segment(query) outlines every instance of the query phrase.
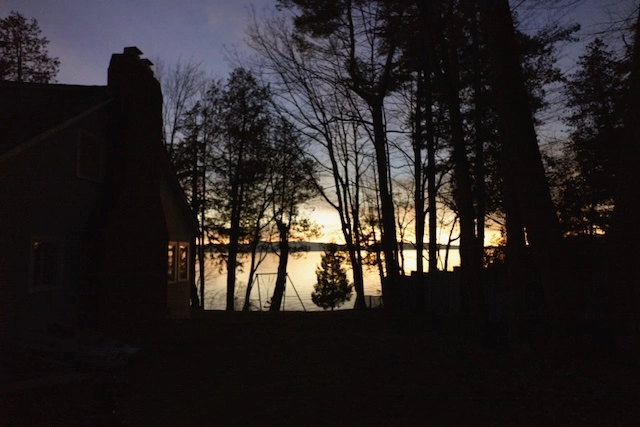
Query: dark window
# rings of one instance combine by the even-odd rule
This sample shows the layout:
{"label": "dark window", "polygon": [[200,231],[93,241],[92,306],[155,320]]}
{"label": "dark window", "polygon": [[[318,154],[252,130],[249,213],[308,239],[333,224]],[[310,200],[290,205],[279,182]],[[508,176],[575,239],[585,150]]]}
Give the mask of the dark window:
{"label": "dark window", "polygon": [[31,257],[31,271],[30,284],[32,289],[37,289],[60,286],[62,285],[62,244],[61,240],[52,238],[37,238],[32,240]]}

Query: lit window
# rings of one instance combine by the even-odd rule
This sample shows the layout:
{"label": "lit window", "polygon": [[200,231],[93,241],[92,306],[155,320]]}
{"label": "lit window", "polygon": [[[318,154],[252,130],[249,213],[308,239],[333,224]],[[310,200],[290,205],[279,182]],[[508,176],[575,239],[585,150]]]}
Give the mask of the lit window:
{"label": "lit window", "polygon": [[62,243],[60,239],[52,238],[35,238],[32,240],[30,266],[30,276],[29,285],[32,290],[62,286]]}
{"label": "lit window", "polygon": [[168,269],[167,270],[168,282],[176,282],[177,256],[177,246],[175,242],[168,243],[168,261],[167,265]]}
{"label": "lit window", "polygon": [[189,276],[189,262],[188,247],[189,249],[188,243],[181,242],[179,245],[179,250],[178,255],[179,253],[178,276],[178,280],[183,281],[188,280]]}

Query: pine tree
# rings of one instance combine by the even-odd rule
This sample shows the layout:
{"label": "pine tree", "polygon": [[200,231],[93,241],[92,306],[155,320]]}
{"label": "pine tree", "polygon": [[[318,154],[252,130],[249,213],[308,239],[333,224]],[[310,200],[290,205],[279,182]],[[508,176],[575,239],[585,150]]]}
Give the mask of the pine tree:
{"label": "pine tree", "polygon": [[609,230],[612,212],[617,160],[615,154],[621,139],[625,97],[628,92],[626,66],[625,62],[618,59],[605,43],[598,38],[587,46],[586,52],[578,61],[578,69],[569,80],[567,88],[568,107],[572,110],[566,122],[572,129],[567,149],[568,163],[564,181],[561,185],[562,198],[560,208],[560,216],[566,231],[572,234],[592,234]]}
{"label": "pine tree", "polygon": [[324,255],[322,255],[321,264],[316,270],[317,281],[312,294],[312,302],[325,310],[329,309],[333,310],[351,299],[353,289],[353,285],[347,280],[347,273],[343,265],[345,258],[338,250],[338,246],[334,243],[325,245]]}
{"label": "pine tree", "polygon": [[58,58],[49,56],[47,49],[49,41],[46,37],[40,37],[41,32],[37,20],[33,18],[29,21],[18,12],[13,11],[5,18],[0,19],[0,80],[24,82],[49,83],[55,81],[60,63]]}

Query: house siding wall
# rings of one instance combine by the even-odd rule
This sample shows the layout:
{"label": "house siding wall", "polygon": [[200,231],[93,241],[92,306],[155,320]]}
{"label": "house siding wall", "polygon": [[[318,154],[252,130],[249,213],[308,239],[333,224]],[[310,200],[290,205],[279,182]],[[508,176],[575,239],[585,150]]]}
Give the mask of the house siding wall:
{"label": "house siding wall", "polygon": [[[101,185],[76,177],[78,130],[85,129],[97,134],[104,133],[106,122],[105,111],[98,111],[80,121],[75,125],[57,133],[4,162],[0,170],[2,207],[0,225],[0,235],[2,239],[0,246],[0,296],[2,300],[3,336],[7,336],[31,329],[41,329],[52,323],[73,324],[77,322],[78,278],[85,276],[96,254],[87,253],[84,258],[88,262],[78,262],[78,254],[87,250],[82,243],[85,229],[100,196]],[[62,272],[62,286],[48,289],[29,289],[29,276],[32,238],[53,237],[61,240],[63,245]]]}
{"label": "house siding wall", "polygon": [[[185,242],[189,243],[190,256],[189,259],[190,265],[193,261],[192,253],[195,249],[195,240],[193,236],[193,231],[184,220],[184,214],[179,208],[181,201],[177,199],[178,195],[171,190],[170,183],[166,180],[170,177],[166,177],[162,180],[161,195],[162,203],[168,229],[169,241],[181,242]],[[173,318],[185,318],[190,316],[190,293],[193,280],[193,269],[189,268],[189,279],[185,281],[179,281],[167,284],[167,308],[169,316]]]}
{"label": "house siding wall", "polygon": [[[172,193],[181,191],[175,185],[167,192],[167,180],[173,179],[162,143],[162,96],[159,84],[144,61],[140,61],[135,49],[128,49],[128,53],[113,55],[109,70],[108,87],[70,87],[65,85],[29,86],[10,85],[17,103],[27,100],[22,117],[31,117],[29,108],[35,106],[46,112],[46,105],[63,94],[66,105],[75,108],[72,114],[53,114],[39,124],[37,113],[28,129],[20,122],[14,129],[27,129],[30,136],[19,142],[17,136],[10,155],[6,150],[0,157],[0,301],[0,343],[9,337],[28,329],[40,329],[56,322],[103,328],[111,323],[128,324],[137,320],[155,320],[188,312],[189,298],[187,282],[167,290],[167,242],[171,240],[193,242],[193,221],[185,211],[185,202]],[[32,237],[48,236],[62,238],[64,247],[62,286],[34,292],[28,288]],[[78,134],[81,130],[104,142],[105,172],[102,181],[77,177]],[[39,138],[51,131],[52,126],[66,126],[43,139],[30,145],[27,140],[36,134]],[[0,101],[0,118],[6,122],[13,110]],[[77,93],[92,95],[78,104]],[[66,122],[55,121],[64,116]]]}

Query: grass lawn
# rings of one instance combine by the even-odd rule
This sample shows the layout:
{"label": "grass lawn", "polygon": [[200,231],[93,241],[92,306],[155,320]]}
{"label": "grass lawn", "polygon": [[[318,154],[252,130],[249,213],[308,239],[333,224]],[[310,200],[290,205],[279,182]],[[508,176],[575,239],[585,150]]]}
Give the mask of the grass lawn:
{"label": "grass lawn", "polygon": [[89,372],[65,382],[53,381],[21,389],[5,388],[0,394],[5,416],[0,417],[0,425],[132,425],[136,426],[189,425],[431,425],[640,425],[640,380],[637,363],[627,354],[612,354],[587,344],[570,356],[550,357],[524,347],[484,346],[421,317],[396,317],[382,311],[341,311],[306,313],[245,313],[205,312],[190,320],[165,322],[122,329],[114,327],[113,335],[142,350],[134,364],[109,372]]}

